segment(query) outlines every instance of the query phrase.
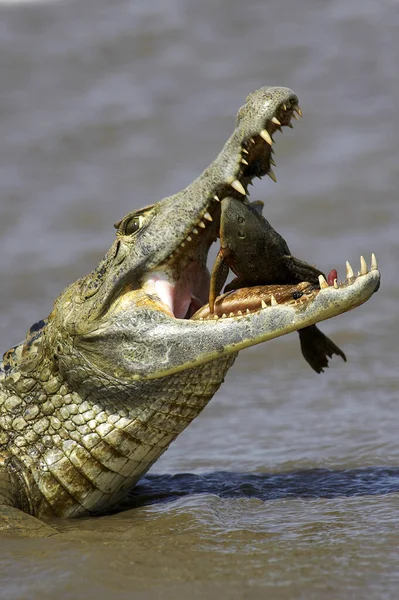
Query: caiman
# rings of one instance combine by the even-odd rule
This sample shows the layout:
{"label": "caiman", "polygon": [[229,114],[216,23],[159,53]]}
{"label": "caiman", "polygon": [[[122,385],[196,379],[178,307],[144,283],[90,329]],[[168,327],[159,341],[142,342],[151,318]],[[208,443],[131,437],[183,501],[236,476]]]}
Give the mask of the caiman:
{"label": "caiman", "polygon": [[250,94],[238,113],[235,129],[219,155],[197,179],[183,191],[130,214],[117,223],[116,239],[96,269],[70,286],[57,298],[50,316],[32,325],[24,341],[5,352],[0,368],[0,528],[24,535],[51,535],[57,531],[42,520],[53,517],[75,517],[101,514],[115,507],[172,442],[203,409],[221,385],[239,350],[312,325],[356,307],[369,299],[379,286],[380,277],[374,258],[369,271],[363,259],[358,277],[348,268],[346,281],[307,290],[297,283],[302,302],[291,302],[295,286],[273,306],[262,299],[268,297],[268,286],[257,286],[248,304],[243,293],[241,305],[227,318],[193,319],[194,313],[207,303],[209,292],[208,252],[219,231],[221,204],[227,196],[245,201],[248,185],[255,176],[274,175],[272,169],[273,135],[301,113],[296,95],[289,88],[265,87]]}

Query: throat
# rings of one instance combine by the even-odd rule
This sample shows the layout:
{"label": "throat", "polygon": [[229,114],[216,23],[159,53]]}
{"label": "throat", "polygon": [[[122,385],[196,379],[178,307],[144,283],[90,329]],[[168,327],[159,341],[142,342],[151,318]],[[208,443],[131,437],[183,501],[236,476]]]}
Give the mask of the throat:
{"label": "throat", "polygon": [[192,261],[177,273],[175,269],[165,269],[154,271],[147,275],[143,283],[143,290],[149,295],[157,298],[161,302],[167,313],[176,318],[181,319],[188,319],[208,301],[209,287],[210,277],[207,268],[195,261]]}

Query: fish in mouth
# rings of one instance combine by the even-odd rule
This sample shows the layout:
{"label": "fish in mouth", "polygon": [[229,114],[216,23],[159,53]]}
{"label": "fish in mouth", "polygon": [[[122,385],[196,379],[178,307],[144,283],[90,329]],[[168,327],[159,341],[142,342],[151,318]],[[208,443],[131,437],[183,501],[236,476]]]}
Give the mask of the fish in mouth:
{"label": "fish in mouth", "polygon": [[[194,318],[209,318],[215,315],[222,318],[234,316],[237,303],[241,312],[242,297],[246,299],[246,315],[251,313],[248,303],[249,296],[257,299],[251,310],[259,309],[259,293],[261,297],[260,308],[266,308],[267,304],[276,306],[280,302],[300,302],[303,295],[307,296],[326,282],[324,274],[315,267],[297,258],[292,255],[285,240],[262,215],[263,202],[246,203],[232,198],[225,198],[222,203],[220,231],[220,242],[221,246],[212,271],[208,306],[198,311]],[[315,324],[298,331],[303,356],[309,364],[317,373],[321,373],[328,365],[328,359],[337,354],[346,362],[346,357],[342,350],[320,331]],[[225,288],[223,297],[218,296],[227,278],[230,268],[237,277]],[[332,285],[337,281],[337,272],[333,269],[326,280]],[[258,287],[254,295],[254,286]]]}

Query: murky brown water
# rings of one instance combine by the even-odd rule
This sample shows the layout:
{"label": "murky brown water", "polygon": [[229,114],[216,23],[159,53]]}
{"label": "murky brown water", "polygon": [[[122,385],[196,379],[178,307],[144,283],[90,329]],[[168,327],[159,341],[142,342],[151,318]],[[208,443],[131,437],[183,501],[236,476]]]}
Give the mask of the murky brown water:
{"label": "murky brown water", "polygon": [[347,353],[349,363],[336,360],[329,372],[317,377],[302,359],[296,334],[243,352],[221,390],[201,416],[179,438],[133,494],[128,511],[99,519],[57,523],[63,535],[45,540],[2,540],[0,547],[0,597],[7,599],[243,598],[306,599],[398,598],[399,583],[399,543],[398,344],[399,168],[398,102],[399,8],[396,0],[272,1],[112,0],[63,1],[50,4],[0,2],[0,336],[2,352],[22,338],[30,325],[51,310],[53,299],[67,284],[92,269],[114,238],[112,223],[134,208],[150,203],[187,185],[217,153],[233,128],[235,113],[249,91],[266,84],[288,85],[298,93],[305,117],[298,127],[279,138],[277,148],[277,186],[269,180],[256,184],[252,197],[266,200],[265,215],[287,239],[294,253],[326,270],[343,267],[346,258],[357,266],[359,254],[377,253],[383,277],[381,290],[367,305],[322,326]]}

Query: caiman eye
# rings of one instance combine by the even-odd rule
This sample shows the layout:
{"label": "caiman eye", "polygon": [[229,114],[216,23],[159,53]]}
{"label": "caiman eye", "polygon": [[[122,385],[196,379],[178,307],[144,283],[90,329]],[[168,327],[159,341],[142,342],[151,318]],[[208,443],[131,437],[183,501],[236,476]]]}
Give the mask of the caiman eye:
{"label": "caiman eye", "polygon": [[142,227],[143,222],[143,218],[140,214],[140,216],[135,216],[130,219],[126,224],[125,227],[125,232],[124,230],[125,235],[131,235],[135,233]]}

